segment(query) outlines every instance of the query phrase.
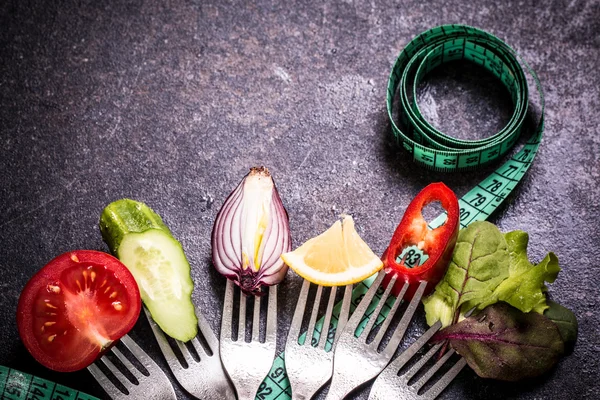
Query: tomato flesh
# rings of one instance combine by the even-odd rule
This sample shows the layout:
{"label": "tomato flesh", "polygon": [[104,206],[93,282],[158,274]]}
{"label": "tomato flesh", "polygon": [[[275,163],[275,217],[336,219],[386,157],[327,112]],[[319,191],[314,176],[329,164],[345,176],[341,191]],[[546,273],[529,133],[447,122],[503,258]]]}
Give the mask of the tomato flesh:
{"label": "tomato flesh", "polygon": [[20,335],[27,349],[40,363],[53,370],[67,372],[81,369],[90,364],[116,341],[131,329],[139,316],[141,305],[139,290],[133,277],[127,268],[115,257],[102,252],[82,250],[66,253],[55,258],[32,277],[23,290],[20,297],[17,312],[17,321]]}

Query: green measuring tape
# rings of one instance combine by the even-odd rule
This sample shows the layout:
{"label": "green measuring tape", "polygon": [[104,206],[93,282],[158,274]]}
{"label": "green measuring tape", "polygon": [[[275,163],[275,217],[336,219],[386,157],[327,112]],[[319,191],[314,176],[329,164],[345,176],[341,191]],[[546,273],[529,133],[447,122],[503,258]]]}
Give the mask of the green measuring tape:
{"label": "green measuring tape", "polygon": [[38,377],[23,373],[19,371],[2,366],[0,366],[0,398],[9,400],[100,400],[97,398]]}
{"label": "green measuring tape", "polygon": [[[527,80],[514,51],[502,41],[488,33],[472,27],[461,25],[445,25],[426,31],[412,40],[400,54],[392,70],[389,80],[387,94],[387,109],[393,132],[398,143],[413,155],[413,160],[424,167],[444,171],[473,169],[502,157],[511,149],[520,135],[528,109],[528,91]],[[510,93],[514,108],[513,113],[507,125],[497,133],[488,138],[477,140],[460,140],[445,135],[423,118],[417,103],[417,87],[427,73],[444,63],[455,60],[466,60],[485,68],[500,80]],[[401,119],[408,133],[403,133],[392,118],[394,96],[397,91],[399,96]]]}
{"label": "green measuring tape", "polygon": [[[427,168],[443,171],[474,169],[503,157],[514,145],[520,136],[528,109],[529,97],[527,81],[519,60],[523,63],[535,82],[541,103],[541,114],[537,128],[522,149],[459,200],[461,229],[476,221],[485,220],[507,197],[516,186],[529,168],[537,152],[544,130],[544,97],[540,82],[535,73],[511,48],[495,36],[479,29],[463,25],[443,25],[424,32],[413,39],[400,54],[394,65],[389,79],[387,91],[387,109],[393,133],[398,144],[412,154],[415,162]],[[445,63],[454,60],[467,60],[487,69],[503,83],[510,93],[515,110],[508,124],[499,132],[488,138],[480,140],[460,140],[444,135],[423,118],[418,107],[416,93],[418,85],[428,72]],[[271,370],[260,386],[255,399],[266,400],[291,400],[291,387],[285,371],[284,352],[276,357]],[[353,291],[351,312],[355,309],[373,281],[371,277],[355,286]],[[402,132],[393,119],[394,96],[398,92],[399,96],[401,120],[407,131]],[[341,306],[337,304],[333,314],[326,349],[331,348]],[[379,290],[360,327],[365,326],[383,292]],[[377,325],[389,312],[394,298],[390,298],[379,315]],[[323,329],[323,319],[317,323],[312,340],[315,344]],[[429,225],[434,228],[442,224],[446,217],[442,214]]]}

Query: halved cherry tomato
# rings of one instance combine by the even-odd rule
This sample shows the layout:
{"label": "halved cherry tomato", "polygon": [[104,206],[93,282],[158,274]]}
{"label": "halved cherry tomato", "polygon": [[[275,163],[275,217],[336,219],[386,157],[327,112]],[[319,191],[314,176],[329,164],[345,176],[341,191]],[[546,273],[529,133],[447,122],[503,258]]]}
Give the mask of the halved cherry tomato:
{"label": "halved cherry tomato", "polygon": [[[410,284],[404,296],[405,301],[410,301],[420,282],[428,281],[424,295],[430,293],[444,275],[450,262],[457,238],[459,229],[459,207],[457,198],[453,191],[442,183],[432,183],[424,188],[413,200],[408,206],[402,219],[395,231],[388,247],[382,255],[386,277],[383,283],[386,287],[393,275],[397,274],[397,280],[392,293],[397,297],[404,283]],[[432,230],[428,228],[428,224],[422,214],[423,208],[429,204],[438,200],[448,215],[444,224]],[[407,246],[416,246],[427,254],[428,258],[424,264],[410,268],[402,261],[398,263],[397,258]]]}
{"label": "halved cherry tomato", "polygon": [[65,253],[53,259],[30,279],[21,293],[17,309],[17,321],[19,333],[27,349],[38,362],[50,369],[63,372],[75,371],[84,368],[90,364],[133,327],[137,320],[141,307],[141,300],[138,287],[131,273],[119,260],[110,255],[99,251],[80,250]]}

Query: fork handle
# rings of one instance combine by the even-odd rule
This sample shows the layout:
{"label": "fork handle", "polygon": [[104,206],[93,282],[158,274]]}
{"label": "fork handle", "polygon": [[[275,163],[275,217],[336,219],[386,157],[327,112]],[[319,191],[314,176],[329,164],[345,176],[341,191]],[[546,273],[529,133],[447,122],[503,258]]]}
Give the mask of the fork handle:
{"label": "fork handle", "polygon": [[351,384],[350,386],[350,390],[348,390],[348,387],[341,382],[343,384],[336,384],[336,382],[332,381],[328,392],[325,400],[341,400],[345,398],[353,389]]}

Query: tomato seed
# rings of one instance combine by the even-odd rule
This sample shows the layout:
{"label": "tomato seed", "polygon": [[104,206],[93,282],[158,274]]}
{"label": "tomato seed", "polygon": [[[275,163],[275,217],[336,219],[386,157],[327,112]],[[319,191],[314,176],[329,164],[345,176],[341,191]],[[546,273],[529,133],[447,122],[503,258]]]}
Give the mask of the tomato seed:
{"label": "tomato seed", "polygon": [[49,284],[47,287],[48,291],[52,292],[56,294],[59,294],[60,292],[60,287],[58,286]]}

